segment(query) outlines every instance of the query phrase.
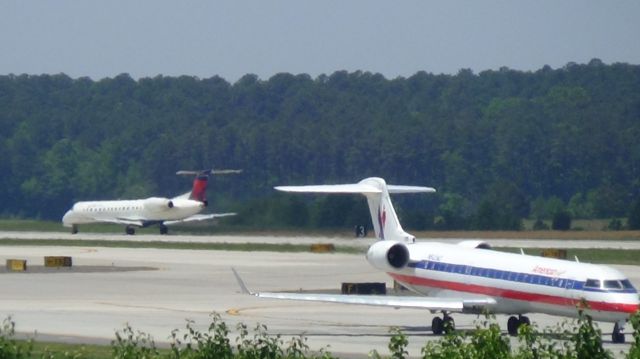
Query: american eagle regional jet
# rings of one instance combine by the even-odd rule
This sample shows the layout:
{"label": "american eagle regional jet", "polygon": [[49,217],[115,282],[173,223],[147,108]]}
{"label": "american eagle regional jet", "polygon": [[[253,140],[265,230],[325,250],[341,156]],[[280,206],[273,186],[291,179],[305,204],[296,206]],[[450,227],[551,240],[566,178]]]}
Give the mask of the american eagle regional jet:
{"label": "american eagle regional jet", "polygon": [[608,266],[519,254],[493,251],[488,243],[478,240],[469,240],[454,244],[431,242],[416,242],[415,237],[405,232],[399,222],[390,200],[390,193],[436,192],[433,188],[425,187],[388,185],[383,178],[367,178],[355,184],[275,187],[279,191],[322,193],[359,193],[366,197],[378,241],[369,247],[366,260],[374,267],[385,272],[398,282],[420,296],[380,296],[267,292],[250,292],[234,269],[234,273],[243,291],[262,298],[268,298],[424,309],[442,313],[442,317],[435,316],[432,321],[433,334],[441,334],[446,330],[455,328],[451,313],[490,313],[510,315],[507,325],[509,334],[516,336],[519,326],[530,323],[527,313],[540,313],[577,318],[579,309],[597,321],[615,323],[612,335],[613,343],[624,343],[623,327],[630,315],[638,310],[639,302],[638,292],[621,272]]}
{"label": "american eagle regional jet", "polygon": [[205,220],[222,217],[235,215],[235,213],[204,214],[197,214],[208,205],[206,198],[206,191],[209,175],[238,173],[242,170],[206,170],[204,171],[177,171],[177,175],[195,175],[192,190],[188,192],[173,198],[150,197],[145,199],[129,200],[97,201],[84,201],[75,203],[71,209],[65,213],[62,220],[64,227],[70,227],[73,234],[78,233],[78,224],[99,223],[110,223],[124,225],[126,234],[135,235],[135,227],[146,227],[152,225],[159,225],[161,234],[167,234],[169,225],[180,223]]}

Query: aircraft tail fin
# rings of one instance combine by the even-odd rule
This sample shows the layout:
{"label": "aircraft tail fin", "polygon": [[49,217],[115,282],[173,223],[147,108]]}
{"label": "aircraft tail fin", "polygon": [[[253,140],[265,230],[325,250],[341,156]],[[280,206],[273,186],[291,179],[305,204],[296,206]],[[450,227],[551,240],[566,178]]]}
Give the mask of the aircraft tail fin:
{"label": "aircraft tail fin", "polygon": [[206,191],[207,187],[208,179],[210,175],[226,174],[230,174],[241,173],[243,170],[217,170],[209,169],[211,170],[193,171],[188,171],[182,170],[175,173],[178,175],[195,175],[195,177],[191,191],[179,197],[184,197],[188,194],[188,199],[199,201],[207,204],[206,195]]}
{"label": "aircraft tail fin", "polygon": [[361,194],[366,196],[374,229],[377,238],[383,240],[407,241],[412,242],[415,238],[403,230],[391,201],[389,193],[432,193],[436,190],[430,187],[412,186],[387,185],[384,179],[376,177],[369,177],[355,184],[321,185],[301,186],[279,186],[274,188],[280,191],[304,193],[346,193]]}

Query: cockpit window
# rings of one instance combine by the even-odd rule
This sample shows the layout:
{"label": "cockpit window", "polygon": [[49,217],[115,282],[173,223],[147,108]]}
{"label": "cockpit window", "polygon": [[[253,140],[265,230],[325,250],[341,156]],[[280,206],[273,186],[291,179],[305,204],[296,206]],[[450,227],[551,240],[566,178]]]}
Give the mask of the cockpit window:
{"label": "cockpit window", "polygon": [[607,289],[622,289],[622,284],[617,280],[605,280],[604,283],[604,288]]}
{"label": "cockpit window", "polygon": [[621,283],[624,289],[634,289],[633,285],[631,283],[628,279],[624,279],[626,280],[621,280]]}
{"label": "cockpit window", "polygon": [[586,288],[600,288],[600,280],[594,279],[587,279],[584,286]]}

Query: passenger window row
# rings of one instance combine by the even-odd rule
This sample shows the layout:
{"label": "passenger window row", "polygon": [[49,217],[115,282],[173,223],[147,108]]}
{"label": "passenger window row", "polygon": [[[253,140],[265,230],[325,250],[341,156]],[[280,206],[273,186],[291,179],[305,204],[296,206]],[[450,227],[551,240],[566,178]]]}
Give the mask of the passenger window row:
{"label": "passenger window row", "polygon": [[429,261],[416,264],[415,266],[425,269],[450,273],[462,274],[487,278],[504,280],[531,284],[535,284],[561,288],[582,289],[584,288],[620,290],[635,290],[629,280],[606,280],[602,281],[595,279],[589,279],[584,283],[568,279],[556,278],[530,274],[513,272],[487,268],[480,268],[471,266]]}

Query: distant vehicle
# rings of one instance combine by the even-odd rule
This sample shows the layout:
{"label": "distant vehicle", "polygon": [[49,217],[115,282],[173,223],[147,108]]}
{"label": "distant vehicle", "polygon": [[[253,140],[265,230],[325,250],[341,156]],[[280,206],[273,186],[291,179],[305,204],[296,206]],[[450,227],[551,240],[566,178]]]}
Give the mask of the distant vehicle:
{"label": "distant vehicle", "polygon": [[377,296],[263,292],[251,293],[235,270],[234,274],[244,292],[260,297],[269,298],[426,309],[433,313],[442,312],[442,317],[434,316],[431,328],[435,335],[455,327],[451,313],[497,313],[511,315],[507,325],[509,335],[516,335],[519,326],[531,323],[526,313],[542,313],[560,316],[577,317],[580,309],[595,320],[615,323],[612,335],[613,343],[624,343],[623,330],[626,320],[639,309],[638,292],[621,272],[611,267],[550,258],[493,251],[488,243],[480,240],[469,240],[454,244],[431,242],[415,242],[415,237],[405,232],[401,226],[391,202],[389,193],[435,192],[434,188],[424,187],[387,185],[383,178],[367,178],[356,184],[276,187],[277,190],[289,192],[340,193],[362,193],[367,199],[375,233],[379,241],[369,247],[366,258],[372,266],[385,272],[401,284],[421,296]]}
{"label": "distant vehicle", "polygon": [[128,200],[94,201],[84,201],[75,203],[71,209],[65,213],[62,219],[63,225],[71,228],[72,235],[78,233],[78,225],[92,223],[109,223],[125,225],[125,233],[131,235],[135,234],[135,227],[146,227],[159,224],[160,234],[168,234],[168,226],[179,223],[204,220],[235,215],[235,213],[199,214],[208,204],[206,197],[207,182],[210,175],[240,173],[242,170],[205,170],[203,171],[178,171],[176,175],[195,175],[192,190],[179,196],[172,198],[151,197],[146,199]]}

